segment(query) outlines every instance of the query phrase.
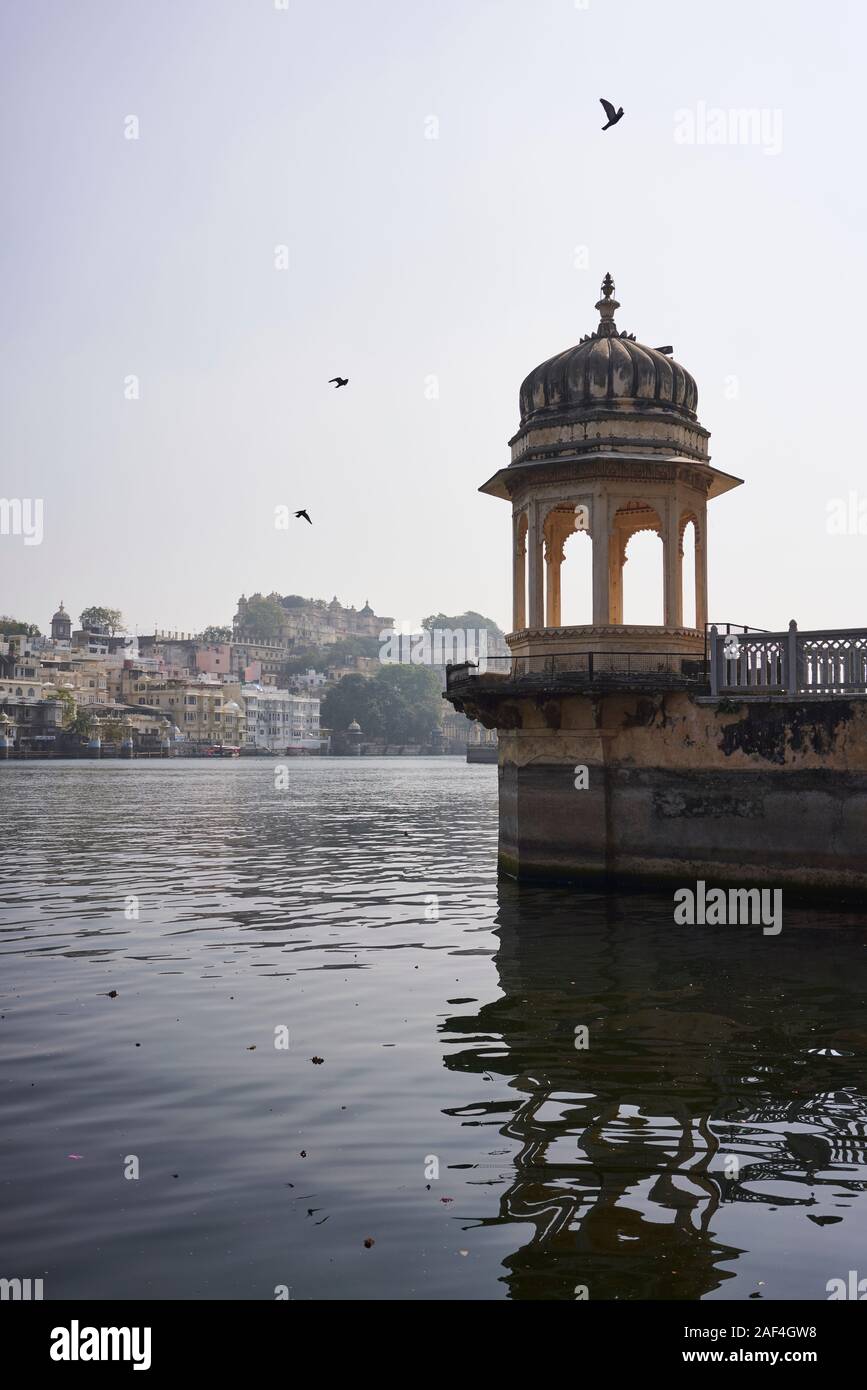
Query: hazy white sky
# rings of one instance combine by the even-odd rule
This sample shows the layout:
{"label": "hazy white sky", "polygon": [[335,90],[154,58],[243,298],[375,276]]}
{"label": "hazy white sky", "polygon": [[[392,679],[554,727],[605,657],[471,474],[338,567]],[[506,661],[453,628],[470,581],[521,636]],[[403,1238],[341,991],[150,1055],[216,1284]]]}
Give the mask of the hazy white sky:
{"label": "hazy white sky", "polygon": [[[865,211],[863,81],[865,6],[840,0],[730,0],[724,5],[677,0],[441,0],[437,3],[237,0],[44,0],[3,8],[0,143],[4,193],[0,496],[44,498],[44,543],[0,535],[0,610],[45,625],[61,596],[74,616],[92,602],[121,608],[132,626],[190,629],[231,618],[239,593],[274,589],[361,603],[403,618],[476,607],[510,627],[509,506],[475,491],[502,464],[518,421],[518,385],[531,368],[595,328],[599,279],[609,268],[617,280],[618,324],[652,346],[667,342],[695,377],[715,464],[747,484],[710,506],[710,616],[770,627],[867,625],[862,599],[867,535],[827,533],[827,504],[852,492],[867,505],[862,429]],[[675,138],[679,113],[701,105],[782,113],[782,144],[683,144]],[[661,566],[647,569],[643,537],[627,565],[626,619],[650,621]],[[274,530],[277,505],[307,506],[316,525]],[[621,124],[602,134],[601,95],[626,107]],[[140,400],[124,399],[125,377],[139,377]],[[275,269],[275,246],[287,245],[288,269]],[[351,378],[341,392],[327,384],[336,372]],[[124,138],[132,114],[140,138]]]}

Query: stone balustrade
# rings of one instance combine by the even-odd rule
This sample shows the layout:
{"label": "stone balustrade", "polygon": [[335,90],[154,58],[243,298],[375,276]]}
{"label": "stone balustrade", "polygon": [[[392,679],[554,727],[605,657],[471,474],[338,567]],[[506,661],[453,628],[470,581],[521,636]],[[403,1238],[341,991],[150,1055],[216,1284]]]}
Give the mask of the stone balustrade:
{"label": "stone balustrade", "polygon": [[736,696],[740,699],[751,698],[815,696],[827,698],[840,695],[867,694],[867,629],[845,629],[800,632],[794,619],[786,632],[720,631],[715,624],[708,630],[710,691],[712,697]]}

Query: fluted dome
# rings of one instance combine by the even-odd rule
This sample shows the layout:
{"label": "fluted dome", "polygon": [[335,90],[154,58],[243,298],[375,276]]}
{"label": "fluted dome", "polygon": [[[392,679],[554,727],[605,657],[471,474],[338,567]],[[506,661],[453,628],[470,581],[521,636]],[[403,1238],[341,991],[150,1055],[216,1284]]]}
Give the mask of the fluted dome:
{"label": "fluted dome", "polygon": [[607,273],[602,285],[602,297],[595,306],[601,315],[596,333],[586,336],[576,345],[542,363],[527,376],[520,389],[521,426],[579,420],[597,415],[599,411],[676,415],[687,421],[696,421],[697,389],[694,378],[666,352],[637,342],[634,335],[618,332],[613,316],[618,307],[611,275]]}

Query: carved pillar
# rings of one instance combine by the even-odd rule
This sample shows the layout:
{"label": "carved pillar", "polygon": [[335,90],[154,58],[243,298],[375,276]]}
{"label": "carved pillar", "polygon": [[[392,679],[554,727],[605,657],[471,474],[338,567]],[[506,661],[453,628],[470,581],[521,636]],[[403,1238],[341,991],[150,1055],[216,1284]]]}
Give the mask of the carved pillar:
{"label": "carved pillar", "polygon": [[594,626],[606,626],[610,623],[609,560],[609,501],[607,493],[594,496],[591,517],[593,593],[592,612]]}
{"label": "carved pillar", "polygon": [[557,627],[561,625],[561,568],[564,558],[565,542],[574,525],[573,516],[569,511],[551,510],[545,519],[544,528],[546,571],[546,627]]}
{"label": "carved pillar", "polygon": [[515,514],[513,521],[513,631],[520,631],[526,627],[526,550],[527,524],[526,513]]}
{"label": "carved pillar", "polygon": [[558,627],[561,623],[561,567],[564,556],[563,540],[555,527],[546,539],[546,627]]}
{"label": "carved pillar", "polygon": [[527,536],[528,563],[529,567],[528,586],[529,628],[542,628],[544,624],[543,594],[544,590],[543,559],[543,543],[539,503],[533,500],[529,508],[529,524]]}
{"label": "carved pillar", "polygon": [[696,628],[703,631],[708,618],[707,567],[706,534],[707,514],[705,506],[699,518],[699,523],[695,528],[695,600]]}
{"label": "carved pillar", "polygon": [[610,536],[609,545],[609,592],[610,620],[612,624],[623,625],[623,567],[626,561],[625,550],[626,540],[621,530],[615,527]]}
{"label": "carved pillar", "polygon": [[663,528],[664,578],[664,625],[671,627],[682,627],[682,557],[680,548],[679,505],[677,496],[668,499],[662,519]]}

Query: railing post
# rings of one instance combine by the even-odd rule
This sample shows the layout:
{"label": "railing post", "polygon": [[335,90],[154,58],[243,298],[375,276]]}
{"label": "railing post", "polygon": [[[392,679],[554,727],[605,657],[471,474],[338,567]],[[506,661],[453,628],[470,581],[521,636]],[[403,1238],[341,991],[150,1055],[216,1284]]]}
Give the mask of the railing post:
{"label": "railing post", "polygon": [[797,623],[793,618],[789,625],[787,649],[787,690],[790,695],[797,695],[798,683],[797,637]]}
{"label": "railing post", "polygon": [[712,697],[717,697],[719,692],[718,652],[717,627],[713,624],[710,629],[710,684]]}

